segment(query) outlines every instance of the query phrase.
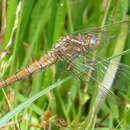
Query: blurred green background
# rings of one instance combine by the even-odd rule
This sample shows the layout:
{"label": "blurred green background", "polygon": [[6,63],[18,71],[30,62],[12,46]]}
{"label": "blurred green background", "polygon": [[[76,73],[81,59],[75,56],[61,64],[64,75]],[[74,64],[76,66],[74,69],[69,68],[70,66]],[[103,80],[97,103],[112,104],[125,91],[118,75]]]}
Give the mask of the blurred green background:
{"label": "blurred green background", "polygon": [[[71,34],[79,30],[100,26],[106,24],[116,23],[117,21],[121,21],[125,19],[130,19],[130,0],[46,0],[10,0],[4,1],[4,0],[0,2],[1,11],[2,9],[2,2],[5,2],[6,6],[6,25],[4,37],[0,45],[0,50],[1,56],[5,49],[7,53],[6,57],[0,59],[0,79],[7,77],[27,65],[38,59],[54,46],[55,42],[62,36],[66,34]],[[11,123],[12,129],[20,129],[24,130],[33,129],[41,129],[30,124],[40,124],[41,120],[41,116],[44,112],[44,123],[43,128],[48,129],[48,127],[51,129],[82,129],[80,130],[87,129],[104,129],[103,130],[112,128],[115,129],[122,129],[120,128],[130,129],[130,113],[128,99],[130,98],[129,89],[120,95],[125,95],[126,102],[124,102],[120,108],[117,103],[117,105],[110,104],[111,101],[105,102],[96,118],[98,119],[92,122],[88,122],[94,118],[89,114],[93,107],[92,102],[94,102],[96,94],[95,86],[90,89],[88,94],[83,86],[77,78],[72,78],[63,84],[59,83],[53,90],[45,92],[44,95],[39,97],[35,102],[31,103],[31,100],[28,102],[29,106],[22,103],[30,99],[34,95],[39,92],[61,80],[65,80],[70,74],[60,69],[60,67],[53,66],[43,71],[33,75],[6,88],[0,91],[0,116],[5,118],[0,118],[0,125],[5,124],[5,128],[9,129],[8,124]],[[130,35],[126,31],[126,36],[122,50],[128,50],[130,47]],[[122,63],[130,65],[129,54],[122,56]],[[112,55],[111,50],[121,47],[114,45],[116,46],[109,47],[107,51],[106,50],[107,55]],[[59,123],[59,118],[64,120],[66,123]],[[16,110],[15,108],[20,105],[22,106]],[[52,117],[48,118],[49,113]],[[114,37],[115,41],[118,37]],[[11,121],[7,122],[11,117]],[[120,32],[116,31],[114,33],[118,33]],[[10,110],[10,114],[6,114],[9,112]],[[18,110],[20,113],[17,114]]]}

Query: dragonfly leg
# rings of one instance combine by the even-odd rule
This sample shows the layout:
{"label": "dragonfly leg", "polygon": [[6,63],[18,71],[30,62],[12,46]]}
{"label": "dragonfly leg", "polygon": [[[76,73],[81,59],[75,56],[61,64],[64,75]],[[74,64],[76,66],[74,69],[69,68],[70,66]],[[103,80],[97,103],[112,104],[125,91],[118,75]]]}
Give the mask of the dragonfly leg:
{"label": "dragonfly leg", "polygon": [[85,52],[82,53],[82,54],[84,57],[84,64],[86,64],[86,65],[90,63],[97,63],[96,59],[95,58],[91,61],[92,60],[89,61],[87,60]]}
{"label": "dragonfly leg", "polygon": [[71,70],[71,68],[76,60],[77,60],[78,56],[74,56],[76,57],[72,57],[74,58],[69,62],[67,67],[67,71],[73,75],[74,76],[79,78],[82,83],[83,83],[83,81],[80,75],[75,73],[75,72]]}
{"label": "dragonfly leg", "polygon": [[69,72],[70,73],[74,76],[79,78],[80,81],[84,84],[84,83],[80,75],[77,74],[70,69],[68,70]]}
{"label": "dragonfly leg", "polygon": [[97,63],[96,59],[95,59],[92,61],[87,61],[87,57],[86,59],[85,54],[83,54],[84,56],[84,64],[86,64],[86,65],[90,63]]}
{"label": "dragonfly leg", "polygon": [[67,68],[68,72],[70,70],[74,63],[77,59],[78,57],[73,58],[75,59],[71,59],[73,60],[69,62]]}
{"label": "dragonfly leg", "polygon": [[74,63],[76,61],[79,56],[78,54],[75,54],[68,62],[67,70],[70,70]]}

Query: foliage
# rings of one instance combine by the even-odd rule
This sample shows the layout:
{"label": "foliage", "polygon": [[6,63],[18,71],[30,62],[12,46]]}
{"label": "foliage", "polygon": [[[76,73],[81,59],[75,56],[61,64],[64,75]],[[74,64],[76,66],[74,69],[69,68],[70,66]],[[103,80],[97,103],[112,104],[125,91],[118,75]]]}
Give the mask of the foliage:
{"label": "foliage", "polygon": [[[124,82],[121,81],[122,77],[120,79],[121,83],[113,85],[117,88],[116,92],[121,99],[122,102],[120,106],[118,101],[115,105],[111,100],[116,100],[112,94],[112,99],[108,97],[106,101],[102,104],[97,116],[93,115],[92,111],[94,107],[94,102],[97,101],[97,87],[92,86],[98,86],[96,83],[84,85],[75,77],[72,78],[68,72],[60,66],[65,66],[59,63],[45,70],[33,75],[6,88],[0,90],[0,114],[2,118],[0,120],[0,126],[8,127],[11,123],[11,127],[15,129],[31,129],[29,128],[39,129],[41,125],[33,125],[36,124],[44,124],[42,128],[48,129],[48,127],[51,129],[72,129],[76,128],[81,129],[87,128],[93,129],[118,128],[116,129],[123,128],[130,129],[130,112],[129,108],[130,94],[129,82],[125,80],[127,90],[121,91]],[[0,78],[2,79],[10,75],[41,57],[44,54],[53,47],[57,40],[62,36],[66,34],[72,34],[79,30],[83,30],[88,28],[100,26],[104,23],[108,25],[126,19],[130,19],[129,8],[129,0],[118,0],[114,1],[108,0],[49,0],[18,0],[8,0],[6,4],[7,9],[6,20],[6,25],[4,38],[0,46],[0,55],[6,50],[7,54],[4,58],[0,58]],[[113,41],[104,52],[102,56],[106,56],[109,57],[116,54],[120,54],[122,64],[130,65],[129,57],[130,39],[129,28],[125,29],[123,25],[120,32],[115,29]],[[103,43],[106,39],[107,34],[111,35],[107,30],[106,33],[102,40]],[[97,75],[100,75],[100,67],[97,73]],[[119,34],[124,31],[125,36]],[[44,115],[42,123],[41,119],[41,115]],[[121,53],[124,50],[129,54]],[[98,51],[99,53],[101,48],[100,47]],[[130,72],[126,73],[130,74]]]}

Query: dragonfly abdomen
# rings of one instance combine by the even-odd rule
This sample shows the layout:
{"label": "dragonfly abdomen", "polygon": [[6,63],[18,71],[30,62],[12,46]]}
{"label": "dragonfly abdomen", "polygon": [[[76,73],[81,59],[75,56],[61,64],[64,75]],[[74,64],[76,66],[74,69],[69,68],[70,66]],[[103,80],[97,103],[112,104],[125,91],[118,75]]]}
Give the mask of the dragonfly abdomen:
{"label": "dragonfly abdomen", "polygon": [[24,68],[17,72],[16,72],[11,76],[5,79],[0,82],[0,88],[2,88],[10,85],[17,81],[24,79],[26,76],[32,75],[32,74],[41,70],[43,70],[53,64],[57,61],[57,59],[56,54],[54,57],[53,52],[54,51],[50,51],[43,56],[37,61],[36,61],[33,63]]}

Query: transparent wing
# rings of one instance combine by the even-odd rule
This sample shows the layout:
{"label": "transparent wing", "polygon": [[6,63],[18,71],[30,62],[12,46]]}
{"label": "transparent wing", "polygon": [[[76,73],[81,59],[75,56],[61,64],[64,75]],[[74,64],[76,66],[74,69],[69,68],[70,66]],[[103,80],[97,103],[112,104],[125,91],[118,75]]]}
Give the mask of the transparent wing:
{"label": "transparent wing", "polygon": [[121,35],[121,31],[123,31],[121,29],[126,27],[127,25],[128,27],[128,34],[130,34],[130,20],[123,20],[125,21],[121,21],[111,24],[105,25],[102,27],[93,27],[87,28],[83,30],[79,30],[79,31],[73,33],[73,35],[76,35],[80,33],[82,35],[87,35],[85,34],[90,33],[94,35],[98,41],[98,43],[100,47],[100,53],[104,53],[103,52],[108,46],[109,44],[109,48],[113,49],[112,48],[114,47],[118,36],[120,35],[120,37],[123,37],[124,36],[123,32]]}
{"label": "transparent wing", "polygon": [[[73,35],[75,35],[79,34],[79,33],[83,35],[88,33],[92,33],[96,36],[99,36],[99,33],[102,33],[102,39],[107,39],[103,37],[115,38],[115,37],[117,33],[117,29],[119,33],[119,31],[121,26],[125,26],[126,24],[129,25],[130,25],[130,20],[122,20],[124,21],[120,21],[113,23],[104,25],[103,27],[99,26],[100,27],[87,27],[86,29],[80,30],[74,32]],[[110,32],[114,34],[112,35],[107,35],[110,34]]]}
{"label": "transparent wing", "polygon": [[[116,78],[121,77],[123,77],[119,80],[122,80],[124,83],[127,78],[128,80],[130,70],[128,65],[121,64],[120,61],[112,61],[108,60],[107,56],[112,55],[111,50],[110,50],[109,52],[109,48],[112,49],[112,45],[114,49],[115,45],[116,41],[117,43],[117,32],[119,32],[121,34],[120,37],[124,35],[124,32],[122,35],[121,32],[116,30],[118,30],[121,28],[125,28],[125,27],[130,25],[130,21],[120,21],[122,22],[118,22],[111,25],[107,25],[102,28],[92,28],[84,30],[80,30],[79,32],[75,32],[74,35],[76,35],[79,33],[83,35],[84,35],[87,33],[93,33],[97,38],[99,35],[99,33],[103,33],[102,34],[100,41],[101,43],[95,54],[94,55],[95,50],[88,50],[85,55],[81,54],[78,59],[77,62],[72,64],[71,70],[75,76],[79,77],[83,82],[88,81],[90,82],[91,80],[95,82],[100,83],[103,81],[104,76],[107,70],[107,73],[112,73],[110,72],[115,71],[117,74]],[[73,58],[71,57],[72,58],[65,59],[68,65],[70,63]],[[127,89],[124,87],[120,88],[119,86],[118,89]],[[113,65],[111,66],[113,67],[109,68],[109,64]],[[113,77],[114,81],[115,82],[116,82],[115,77]],[[111,93],[107,90],[106,91],[107,93]],[[105,90],[107,88],[104,88],[104,92]],[[101,86],[105,86],[105,82],[104,85]],[[85,57],[86,61],[84,59]],[[86,64],[83,63],[86,62]],[[108,54],[107,52],[108,50]],[[128,30],[129,32],[129,29]],[[85,76],[82,76],[83,75]],[[87,77],[89,78],[86,78]]]}
{"label": "transparent wing", "polygon": [[[110,97],[117,97],[114,93],[116,91],[119,93],[124,92],[122,91],[128,92],[128,91],[130,84],[130,66],[126,64],[120,62],[120,57],[112,59],[111,56],[115,53],[116,47],[120,49],[120,45],[123,50],[124,47],[120,44],[117,46],[117,44],[120,40],[124,42],[120,42],[122,43],[125,42],[126,35],[130,34],[129,33],[129,21],[127,24],[127,29],[126,27],[126,23],[122,23],[114,24],[114,26],[109,29],[109,26],[104,27],[101,31],[97,32],[96,32],[92,29],[89,30],[85,32],[86,31],[80,31],[80,34],[84,35],[84,34],[89,32],[92,33],[98,38],[100,32],[102,33],[101,38],[99,38],[100,42],[100,47],[96,49],[98,50],[89,50],[84,54],[79,55],[79,56],[74,63],[72,61],[72,65],[71,70],[72,74],[80,79],[85,85],[86,86],[87,85],[90,90],[94,87],[99,88],[99,94],[97,94],[97,98],[96,98],[94,107],[94,111],[98,111],[100,109],[100,105],[104,100],[107,95]],[[69,58],[64,60],[67,62],[68,63],[74,58]],[[126,33],[122,32],[122,28],[127,30]],[[110,90],[111,86],[114,90],[114,92],[113,91]],[[91,95],[92,93],[93,95],[93,91],[89,91]],[[120,32],[119,28],[121,28]],[[119,34],[117,33],[119,30]],[[117,54],[119,53],[117,50]]]}
{"label": "transparent wing", "polygon": [[[81,85],[83,90],[83,87],[85,93],[87,88],[87,94],[88,92],[91,97],[93,95],[95,88],[97,92],[97,95],[95,100],[91,112],[92,110],[92,120],[97,112],[98,112],[102,105],[102,104],[107,96],[107,101],[116,106],[125,100],[126,102],[130,102],[130,100],[127,95],[129,91],[130,83],[130,66],[113,61],[108,61],[110,60],[105,59],[102,61],[97,61],[99,62],[93,61],[95,62],[88,62],[86,65],[84,62],[84,56],[80,56],[76,63],[73,64],[71,70],[73,72],[72,75],[73,75],[81,80],[81,82],[83,82],[84,87]],[[126,95],[123,94],[126,93]],[[110,109],[112,109],[111,107]]]}
{"label": "transparent wing", "polygon": [[[106,73],[108,73],[111,78],[114,72],[116,73],[115,77],[113,77],[113,87],[115,90],[126,91],[127,91],[128,87],[128,84],[127,84],[127,87],[125,83],[130,83],[130,66],[125,64],[120,63],[113,60],[109,60],[109,58],[104,58],[106,59],[100,58],[101,59],[95,58],[93,61],[91,57],[92,53],[91,51],[91,55],[79,55],[79,56],[74,63],[72,63],[71,71],[72,71],[74,76],[78,77],[84,84],[88,83],[91,84],[91,87],[95,87],[97,84],[103,87],[103,91],[107,94],[113,95],[114,96],[112,92],[108,89],[106,87],[107,83],[102,83],[103,80]],[[66,61],[66,66],[70,63],[73,58],[71,57],[72,58],[64,59],[65,63]],[[116,81],[119,81],[119,79],[122,84],[123,85],[118,86],[119,82]],[[108,66],[111,65],[111,67]],[[108,81],[109,83],[109,78]],[[86,60],[87,58],[87,62]],[[90,73],[91,71],[91,75]]]}

